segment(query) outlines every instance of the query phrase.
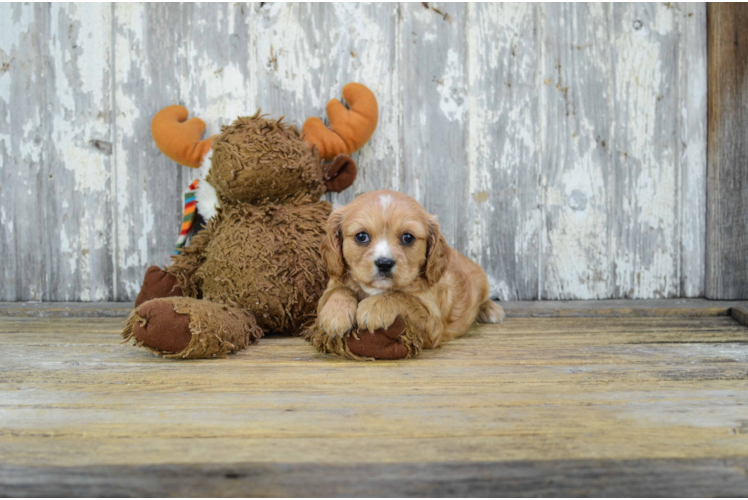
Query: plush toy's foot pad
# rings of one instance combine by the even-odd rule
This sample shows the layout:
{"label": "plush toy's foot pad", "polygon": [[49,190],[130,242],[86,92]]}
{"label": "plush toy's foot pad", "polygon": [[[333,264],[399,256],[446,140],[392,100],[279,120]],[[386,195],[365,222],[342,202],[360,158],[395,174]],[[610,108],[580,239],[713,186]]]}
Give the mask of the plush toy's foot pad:
{"label": "plush toy's foot pad", "polygon": [[135,339],[146,346],[164,352],[177,353],[185,349],[189,344],[192,338],[190,327],[190,318],[188,314],[180,314],[175,311],[172,303],[168,301],[154,300],[146,303],[137,308],[136,313],[142,319],[133,325],[132,332]]}
{"label": "plush toy's foot pad", "polygon": [[148,301],[159,298],[170,297],[180,297],[184,294],[179,286],[176,277],[166,272],[157,266],[152,266],[147,269],[144,277],[144,281],[135,303],[136,308]]}
{"label": "plush toy's foot pad", "polygon": [[359,330],[357,334],[358,338],[350,336],[347,341],[349,349],[355,354],[359,356],[384,360],[402,359],[408,357],[409,351],[407,347],[397,340],[406,332],[406,324],[404,320],[398,317],[392,325],[386,329],[379,329],[372,332],[365,330]]}
{"label": "plush toy's foot pad", "polygon": [[350,333],[343,337],[327,335],[316,323],[311,329],[307,338],[319,352],[331,354],[350,359],[359,360],[392,360],[416,357],[420,354],[423,344],[423,335],[417,331],[404,318],[398,317],[392,325],[386,329],[381,329],[370,332],[366,330]]}
{"label": "plush toy's foot pad", "polygon": [[222,357],[243,349],[263,335],[262,330],[258,327],[252,314],[240,309],[217,303],[185,297],[167,297],[146,302],[132,312],[126,323],[122,336],[127,341],[134,338],[136,346],[144,347],[157,355],[169,358],[186,359]]}

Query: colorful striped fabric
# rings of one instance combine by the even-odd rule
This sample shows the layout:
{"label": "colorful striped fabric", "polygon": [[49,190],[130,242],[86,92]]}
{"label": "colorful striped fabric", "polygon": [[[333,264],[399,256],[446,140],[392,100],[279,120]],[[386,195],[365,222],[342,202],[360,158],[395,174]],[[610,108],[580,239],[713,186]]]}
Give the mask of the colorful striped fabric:
{"label": "colorful striped fabric", "polygon": [[178,255],[184,246],[195,219],[196,209],[196,192],[198,188],[199,180],[194,180],[190,185],[184,196],[185,200],[183,214],[183,220],[180,233],[176,243],[174,255]]}

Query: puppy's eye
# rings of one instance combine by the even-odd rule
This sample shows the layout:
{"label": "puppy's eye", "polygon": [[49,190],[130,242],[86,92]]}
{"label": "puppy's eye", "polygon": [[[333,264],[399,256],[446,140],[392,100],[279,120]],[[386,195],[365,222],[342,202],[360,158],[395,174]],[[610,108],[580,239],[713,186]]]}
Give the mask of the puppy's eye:
{"label": "puppy's eye", "polygon": [[360,232],[354,236],[355,241],[360,244],[367,244],[369,241],[369,237],[368,233],[364,232]]}
{"label": "puppy's eye", "polygon": [[412,234],[408,233],[404,233],[401,237],[401,241],[403,245],[411,245],[415,240],[416,239]]}

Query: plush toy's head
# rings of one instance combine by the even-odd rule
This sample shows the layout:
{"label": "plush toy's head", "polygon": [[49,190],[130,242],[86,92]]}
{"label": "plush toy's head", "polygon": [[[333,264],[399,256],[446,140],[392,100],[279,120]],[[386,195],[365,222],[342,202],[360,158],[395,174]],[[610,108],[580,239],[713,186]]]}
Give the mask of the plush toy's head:
{"label": "plush toy's head", "polygon": [[366,143],[376,127],[378,116],[376,99],[369,89],[362,85],[353,83],[344,86],[343,97],[349,104],[350,110],[336,100],[329,101],[327,108],[330,124],[330,130],[317,118],[309,118],[303,128],[303,133],[279,120],[269,120],[258,113],[251,117],[241,117],[229,126],[224,126],[219,135],[200,141],[205,128],[204,122],[197,118],[187,119],[187,109],[181,106],[171,106],[163,109],[153,118],[152,131],[155,142],[161,151],[176,162],[189,167],[199,168],[198,209],[205,217],[212,218],[218,206],[237,202],[258,203],[265,201],[279,201],[305,193],[317,200],[326,191],[342,191],[354,182],[357,170],[355,162],[348,156]]}
{"label": "plush toy's head", "polygon": [[232,125],[223,127],[221,134],[214,138],[211,152],[204,161],[201,169],[208,171],[205,181],[214,187],[219,198],[227,202],[239,201],[255,203],[264,199],[275,201],[297,193],[309,193],[317,198],[326,191],[320,159],[302,139],[298,130],[279,121],[265,119],[258,114],[252,117],[240,117]]}

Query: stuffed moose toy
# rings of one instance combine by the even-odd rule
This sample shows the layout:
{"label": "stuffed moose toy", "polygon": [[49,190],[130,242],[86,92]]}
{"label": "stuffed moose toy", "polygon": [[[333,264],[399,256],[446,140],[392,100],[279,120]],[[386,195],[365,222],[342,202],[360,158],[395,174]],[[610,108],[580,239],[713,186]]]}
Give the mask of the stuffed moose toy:
{"label": "stuffed moose toy", "polygon": [[332,205],[319,199],[327,191],[339,192],[352,185],[358,170],[350,155],[366,143],[376,128],[379,112],[374,94],[363,85],[352,83],[345,86],[342,94],[349,108],[333,98],[328,104],[329,130],[318,117],[306,120],[301,133],[281,120],[269,120],[258,113],[250,117],[240,117],[215,136],[201,141],[206,125],[198,117],[187,120],[188,112],[183,106],[169,106],[156,114],[151,124],[155,145],[167,156],[181,165],[198,169],[197,209],[207,222],[206,227],[192,237],[191,243],[173,257],[172,265],[164,269],[154,266],[147,270],[141,290],[121,336],[163,357],[179,359],[225,356],[243,349],[267,333],[297,334],[308,338],[318,349],[355,359],[376,358],[405,332],[405,325],[386,332],[357,332],[348,344],[326,348],[314,335],[317,303],[327,284],[327,274],[319,251]]}

